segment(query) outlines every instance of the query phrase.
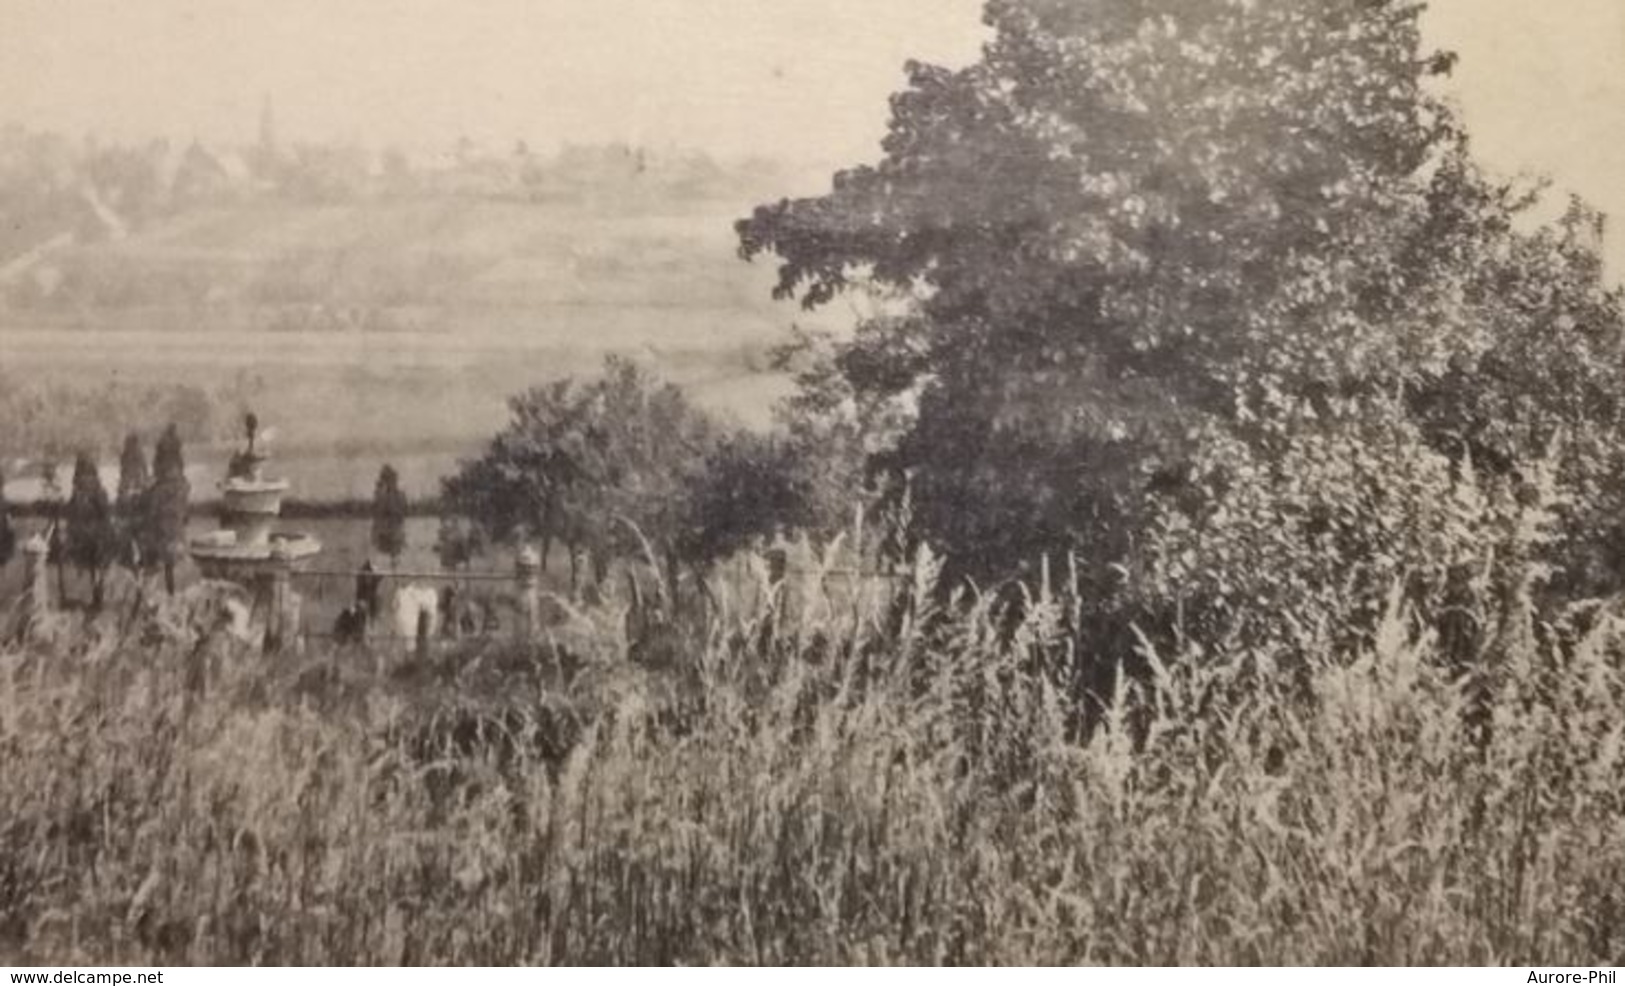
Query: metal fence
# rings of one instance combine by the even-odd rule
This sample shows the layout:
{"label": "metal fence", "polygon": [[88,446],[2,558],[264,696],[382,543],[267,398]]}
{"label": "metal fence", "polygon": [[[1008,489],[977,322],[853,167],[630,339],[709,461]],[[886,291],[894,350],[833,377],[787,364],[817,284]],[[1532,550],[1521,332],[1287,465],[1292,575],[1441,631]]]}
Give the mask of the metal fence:
{"label": "metal fence", "polygon": [[536,631],[539,571],[523,563],[514,573],[441,571],[294,569],[288,578],[298,600],[293,633],[302,642],[414,648],[421,651],[460,640],[526,636]]}

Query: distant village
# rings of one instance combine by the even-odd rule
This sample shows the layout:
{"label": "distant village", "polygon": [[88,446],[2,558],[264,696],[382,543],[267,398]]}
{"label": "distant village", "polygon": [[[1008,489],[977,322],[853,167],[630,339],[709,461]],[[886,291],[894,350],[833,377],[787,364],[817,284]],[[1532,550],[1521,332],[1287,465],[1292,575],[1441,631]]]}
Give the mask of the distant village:
{"label": "distant village", "polygon": [[117,241],[155,221],[199,208],[269,201],[316,204],[376,199],[450,196],[513,201],[617,203],[649,198],[678,202],[740,193],[741,184],[771,187],[780,174],[776,164],[765,159],[720,163],[703,152],[673,148],[660,150],[623,144],[565,145],[542,153],[520,138],[499,146],[464,137],[429,146],[372,146],[283,140],[268,99],[261,110],[257,140],[242,147],[163,137],[136,144],[109,143],[93,138],[76,139],[11,124],[0,126],[0,207],[11,221],[0,232],[0,282],[17,279],[50,252],[75,243]]}
{"label": "distant village", "polygon": [[[244,129],[258,136],[240,145],[164,138],[122,143],[0,125],[0,330],[61,335],[65,352],[74,356],[80,332],[112,332],[122,339],[152,332],[352,334],[437,331],[452,311],[469,322],[589,299],[629,309],[674,286],[720,310],[735,302],[734,258],[697,257],[687,225],[671,234],[658,223],[691,207],[719,230],[757,201],[782,189],[782,170],[765,159],[721,162],[702,152],[611,144],[535,148],[519,138],[499,145],[461,137],[423,148],[289,140],[282,135],[273,103],[268,99]],[[0,471],[13,504],[52,499],[52,472],[83,448],[99,452],[104,467],[129,430],[150,435],[173,423],[189,446],[209,449],[258,388],[239,370],[107,374],[76,370],[89,364],[69,358],[42,375],[0,361]],[[525,256],[483,247],[487,228],[527,229]],[[593,229],[625,217],[629,228],[591,240],[559,229]],[[339,243],[324,230],[378,231]],[[105,467],[103,482],[116,483],[116,469]]]}

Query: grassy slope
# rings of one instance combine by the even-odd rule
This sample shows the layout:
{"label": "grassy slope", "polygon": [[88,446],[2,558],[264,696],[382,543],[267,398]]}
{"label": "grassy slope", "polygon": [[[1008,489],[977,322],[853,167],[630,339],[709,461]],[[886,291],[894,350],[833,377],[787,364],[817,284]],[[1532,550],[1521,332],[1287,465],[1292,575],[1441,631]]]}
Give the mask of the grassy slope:
{"label": "grassy slope", "polygon": [[52,308],[0,311],[0,364],[35,379],[124,379],[216,385],[241,379],[262,418],[279,426],[284,463],[307,497],[365,496],[382,461],[396,462],[414,495],[432,494],[435,479],[502,423],[506,395],[556,376],[592,372],[608,351],[637,353],[717,410],[760,424],[784,384],[761,373],[761,353],[799,313],[770,301],[771,269],[737,261],[730,225],[751,199],[736,203],[711,201],[636,208],[440,199],[375,201],[339,206],[246,205],[199,210],[120,242],[77,248],[57,258],[77,302]]}
{"label": "grassy slope", "polygon": [[749,204],[712,201],[626,211],[577,205],[427,198],[376,200],[347,205],[309,206],[263,203],[215,207],[188,213],[121,241],[76,247],[52,259],[67,277],[73,320],[115,328],[221,330],[270,321],[273,310],[287,306],[368,307],[395,313],[410,327],[503,332],[525,327],[546,331],[524,315],[550,309],[611,309],[641,314],[664,311],[707,312],[717,317],[711,326],[683,326],[694,334],[679,337],[647,323],[629,334],[636,343],[657,342],[677,348],[738,340],[752,322],[778,311],[767,300],[768,272],[738,263],[730,225]]}

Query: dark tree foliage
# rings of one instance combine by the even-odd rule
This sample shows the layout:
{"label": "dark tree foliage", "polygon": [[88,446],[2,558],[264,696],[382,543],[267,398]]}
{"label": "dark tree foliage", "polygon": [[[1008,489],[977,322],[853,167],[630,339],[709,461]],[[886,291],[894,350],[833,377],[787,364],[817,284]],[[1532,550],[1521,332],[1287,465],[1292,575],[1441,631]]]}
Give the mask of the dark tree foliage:
{"label": "dark tree foliage", "polygon": [[707,566],[778,533],[787,533],[816,525],[812,509],[813,496],[795,449],[782,438],[741,431],[723,437],[707,456],[686,499],[690,515],[680,529],[676,544],[677,556],[693,566]]}
{"label": "dark tree foliage", "polygon": [[108,495],[100,477],[94,459],[87,453],[80,453],[76,458],[71,487],[71,493],[64,512],[66,531],[65,549],[68,560],[91,579],[93,595],[92,607],[99,610],[103,603],[105,571],[116,558],[118,544]]}
{"label": "dark tree foliage", "polygon": [[115,505],[115,520],[118,544],[118,561],[135,571],[147,567],[140,548],[144,538],[142,528],[146,524],[152,482],[147,457],[138,435],[133,432],[127,435],[121,452],[119,477]]}
{"label": "dark tree foliage", "polygon": [[555,541],[564,542],[573,560],[579,550],[586,550],[584,525],[566,515],[567,498],[573,486],[586,480],[581,472],[592,411],[591,396],[570,378],[531,390],[510,400],[511,424],[493,440],[485,456],[464,464],[459,473],[444,480],[442,500],[483,534],[476,541],[507,543],[530,536],[540,539],[545,562]]}
{"label": "dark tree foliage", "polygon": [[679,388],[654,378],[630,361],[611,357],[600,376],[585,382],[565,380],[529,391],[510,400],[511,423],[493,440],[484,457],[467,463],[443,484],[443,501],[449,513],[479,528],[480,539],[503,544],[539,537],[545,554],[555,540],[567,548],[574,576],[585,560],[595,582],[602,579],[612,558],[653,560],[673,579],[690,539],[690,495],[721,432],[708,416],[690,404]]}
{"label": "dark tree foliage", "polygon": [[372,507],[371,541],[374,549],[394,560],[398,560],[406,545],[406,521],[408,509],[407,498],[400,486],[398,473],[392,465],[385,464],[381,469],[376,482]]}
{"label": "dark tree foliage", "polygon": [[[774,351],[774,369],[790,376],[797,389],[776,407],[775,441],[780,443],[788,456],[800,500],[791,516],[780,522],[797,525],[820,540],[845,532],[860,513],[883,507],[891,496],[888,481],[892,461],[883,451],[894,448],[913,423],[907,414],[873,390],[856,384],[851,359],[858,350],[842,347],[830,333],[811,332],[795,327],[790,341]],[[866,555],[876,546],[855,546]],[[890,551],[894,560],[906,552]]]}
{"label": "dark tree foliage", "polygon": [[[876,297],[884,314],[867,320],[828,360],[863,417],[883,408],[907,421],[869,460],[909,484],[917,534],[948,550],[951,572],[991,581],[1028,572],[1040,553],[1074,554],[1099,596],[1114,593],[1149,541],[1199,560],[1192,568],[1241,581],[1214,589],[1240,597],[1248,581],[1272,575],[1199,562],[1234,512],[1217,508],[1234,489],[1246,489],[1258,536],[1302,537],[1292,561],[1315,567],[1313,523],[1290,515],[1296,501],[1265,505],[1305,443],[1349,459],[1340,475],[1402,467],[1414,429],[1418,451],[1512,474],[1530,470],[1559,434],[1590,436],[1562,464],[1572,489],[1601,488],[1621,464],[1617,396],[1622,391],[1618,300],[1600,282],[1584,216],[1532,234],[1514,222],[1531,196],[1485,177],[1470,159],[1466,134],[1429,87],[1454,61],[1423,49],[1418,4],[1399,0],[989,0],[985,16],[994,33],[979,62],[959,71],[911,63],[909,88],[895,96],[882,160],[838,173],[828,195],[764,206],[738,225],[743,257],[778,256],[778,294],[817,308],[854,289]],[[1571,534],[1598,529],[1615,500],[1598,494],[1569,512]],[[1360,429],[1379,429],[1395,459],[1358,458]],[[1344,558],[1377,558],[1390,541],[1370,525]],[[1421,481],[1401,473],[1357,479],[1380,486]],[[1611,521],[1615,557],[1625,561],[1625,530]],[[1248,458],[1239,473],[1223,464],[1219,451]],[[1415,510],[1382,523],[1419,524]],[[1409,500],[1418,509],[1449,487]],[[1423,536],[1397,542],[1418,552]]]}
{"label": "dark tree foliage", "polygon": [[[1472,465],[1485,476],[1522,483],[1532,480],[1536,464],[1551,461],[1560,490],[1556,539],[1546,560],[1554,575],[1553,588],[1562,595],[1583,597],[1615,591],[1625,577],[1625,407],[1625,298],[1606,278],[1600,253],[1605,220],[1582,202],[1574,199],[1556,224],[1527,233],[1502,232],[1467,290],[1473,313],[1485,326],[1485,346],[1475,359],[1458,359],[1408,393],[1408,407],[1435,449]],[[1492,223],[1508,211],[1504,201],[1466,201]]]}
{"label": "dark tree foliage", "polygon": [[[659,562],[674,585],[682,559],[679,544],[689,513],[690,494],[721,431],[709,416],[689,402],[681,388],[654,378],[632,361],[613,359],[606,362],[605,373],[589,387],[591,421],[579,461],[584,481],[572,485],[566,507],[567,517],[583,527],[602,558],[630,558]],[[658,557],[647,559],[650,550]]]}
{"label": "dark tree foliage", "polygon": [[918,424],[898,449],[898,467],[914,472],[920,523],[976,574],[1005,573],[1040,547],[1085,549],[1096,558],[1119,556],[1140,479],[1178,458],[1192,415],[1229,413],[1277,388],[1320,400],[1423,363],[1440,342],[1395,261],[1426,232],[1429,168],[1455,139],[1449,115],[1425,93],[1426,78],[1445,65],[1423,55],[1413,5],[1329,0],[1224,3],[995,0],[986,9],[995,37],[979,63],[958,72],[913,63],[910,89],[896,97],[883,162],[840,173],[829,196],[764,207],[739,226],[746,257],[772,251],[781,258],[779,294],[821,306],[863,277],[865,285],[897,299],[908,315],[868,322],[840,359],[855,389],[881,395],[918,390]]}
{"label": "dark tree foliage", "polygon": [[166,590],[172,594],[175,590],[175,567],[184,556],[187,524],[190,516],[190,484],[187,477],[182,443],[177,427],[171,424],[163,432],[155,448],[153,466],[153,482],[147,520],[143,526],[146,538],[142,554],[164,570]]}

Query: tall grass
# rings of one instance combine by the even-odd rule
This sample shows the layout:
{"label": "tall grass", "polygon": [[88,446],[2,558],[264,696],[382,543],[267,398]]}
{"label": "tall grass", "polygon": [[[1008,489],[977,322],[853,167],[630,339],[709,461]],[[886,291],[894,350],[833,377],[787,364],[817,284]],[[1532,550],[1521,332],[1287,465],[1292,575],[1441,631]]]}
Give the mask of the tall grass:
{"label": "tall grass", "polygon": [[[680,632],[670,660],[637,664],[613,608],[577,615],[548,648],[462,652],[431,664],[380,671],[353,654],[274,664],[214,637],[171,630],[140,640],[108,623],[0,655],[0,958],[28,963],[793,963],[1614,964],[1625,951],[1622,673],[1610,625],[1559,653],[1526,642],[1466,683],[1447,670],[1430,637],[1395,606],[1370,649],[1286,669],[1264,654],[1144,654],[1149,674],[1120,682],[1085,741],[1064,685],[1068,664],[1116,657],[1078,653],[1068,639],[1066,600],[1039,586],[1014,631],[981,599],[907,611],[850,598],[780,613],[771,592],[721,600],[729,615]],[[1470,712],[1487,695],[1489,729]],[[916,575],[921,590],[935,577],[928,560]]]}

